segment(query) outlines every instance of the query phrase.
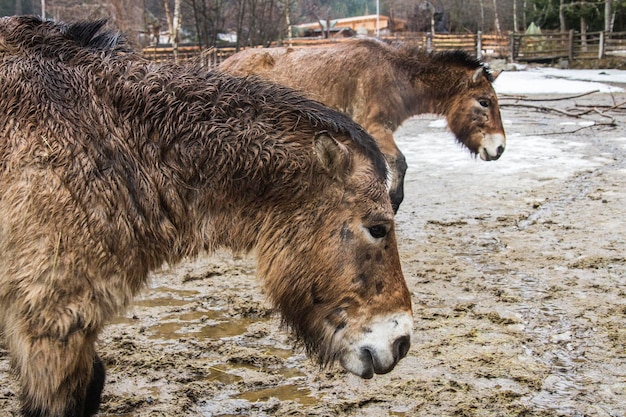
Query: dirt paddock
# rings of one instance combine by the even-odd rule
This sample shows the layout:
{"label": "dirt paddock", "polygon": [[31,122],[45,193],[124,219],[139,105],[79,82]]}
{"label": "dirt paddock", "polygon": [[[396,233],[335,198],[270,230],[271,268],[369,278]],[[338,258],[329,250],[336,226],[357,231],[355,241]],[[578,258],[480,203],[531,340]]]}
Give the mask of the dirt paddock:
{"label": "dirt paddock", "polygon": [[[406,198],[398,213],[399,246],[404,272],[413,296],[415,328],[411,351],[393,372],[365,382],[335,367],[321,370],[293,342],[264,298],[251,257],[237,257],[222,252],[155,273],[151,285],[127,313],[103,332],[98,349],[109,371],[100,416],[337,416],[626,416],[626,130],[626,111],[605,108],[625,101],[626,95],[594,94],[576,99],[533,103],[570,112],[592,104],[598,108],[581,117],[523,107],[502,107],[502,115],[508,135],[508,148],[500,161],[487,163],[472,158],[455,143],[436,117],[411,118],[397,133],[398,144],[407,156]],[[18,416],[17,385],[9,373],[7,352],[0,347],[0,415]],[[590,121],[606,125],[614,120],[618,126],[589,126]],[[502,98],[503,104],[516,102],[512,99]]]}

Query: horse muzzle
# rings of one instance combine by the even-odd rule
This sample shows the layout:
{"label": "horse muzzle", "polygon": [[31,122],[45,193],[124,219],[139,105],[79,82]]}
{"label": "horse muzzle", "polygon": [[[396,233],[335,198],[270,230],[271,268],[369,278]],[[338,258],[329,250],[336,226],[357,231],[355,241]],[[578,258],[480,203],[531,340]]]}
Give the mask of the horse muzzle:
{"label": "horse muzzle", "polygon": [[350,344],[350,348],[341,358],[341,365],[348,371],[365,379],[370,379],[375,374],[384,374],[390,372],[402,358],[406,356],[410,348],[412,328],[412,316],[407,313],[397,313],[384,318],[380,319],[365,329],[357,340]]}
{"label": "horse muzzle", "polygon": [[491,161],[499,159],[504,152],[506,145],[506,137],[502,134],[489,134],[484,137],[482,146],[480,147],[478,152],[482,160],[487,161]]}

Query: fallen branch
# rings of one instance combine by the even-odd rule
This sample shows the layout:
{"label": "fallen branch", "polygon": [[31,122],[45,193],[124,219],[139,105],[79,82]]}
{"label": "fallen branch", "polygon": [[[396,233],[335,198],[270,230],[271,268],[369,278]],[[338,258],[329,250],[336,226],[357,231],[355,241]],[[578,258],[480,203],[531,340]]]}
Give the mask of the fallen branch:
{"label": "fallen branch", "polygon": [[570,131],[560,132],[551,132],[539,133],[535,135],[539,136],[560,135],[567,134],[571,134],[576,133],[582,130],[593,127],[600,127],[604,126],[611,127],[617,127],[617,123],[613,122],[609,123],[595,123],[588,125],[579,127],[579,128]]}
{"label": "fallen branch", "polygon": [[505,103],[500,103],[499,106],[502,107],[519,107],[530,108],[541,111],[548,112],[553,112],[561,114],[570,117],[576,118],[580,117],[578,114],[572,113],[566,111],[551,107],[531,105],[531,104],[506,103]]}
{"label": "fallen branch", "polygon": [[602,109],[606,109],[606,111],[615,110],[619,109],[620,110],[626,110],[623,106],[625,106],[626,105],[626,101],[611,106],[607,105],[594,105],[592,106],[575,104],[575,107],[587,108],[591,107],[595,109],[599,108]]}
{"label": "fallen branch", "polygon": [[586,115],[592,113],[598,114],[598,116],[610,119],[613,122],[615,122],[615,118],[609,114],[605,114],[610,110],[602,111],[598,110],[596,107],[592,107],[594,108],[591,108],[586,111],[579,113],[582,117],[582,115]]}
{"label": "fallen branch", "polygon": [[535,101],[539,102],[546,101],[556,101],[573,99],[578,98],[599,92],[599,90],[595,90],[587,92],[576,95],[563,97],[553,98],[528,98],[528,96],[511,96],[503,95],[498,98],[500,99],[511,99],[525,101]]}

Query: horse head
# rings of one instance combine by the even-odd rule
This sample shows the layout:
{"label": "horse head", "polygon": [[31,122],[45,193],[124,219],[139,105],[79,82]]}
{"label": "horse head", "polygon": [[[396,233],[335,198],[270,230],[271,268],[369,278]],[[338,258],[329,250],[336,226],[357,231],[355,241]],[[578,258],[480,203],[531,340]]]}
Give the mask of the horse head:
{"label": "horse head", "polygon": [[473,153],[479,155],[481,159],[486,161],[497,160],[504,152],[506,145],[506,138],[501,118],[498,100],[492,84],[499,73],[493,73],[483,66],[465,69],[464,82],[459,83],[460,93],[455,95],[447,113],[448,124],[451,130],[455,134],[458,141],[464,145]]}
{"label": "horse head", "polygon": [[377,163],[355,147],[354,141],[338,140],[324,132],[316,136],[312,153],[316,170],[311,176],[311,184],[304,196],[299,196],[298,204],[289,208],[284,222],[274,220],[263,232],[263,242],[257,247],[260,274],[264,279],[270,296],[279,308],[286,323],[323,366],[338,359],[345,369],[364,378],[390,371],[409,349],[412,320],[410,295],[402,273],[394,228],[394,214],[385,184],[386,172],[381,154]]}

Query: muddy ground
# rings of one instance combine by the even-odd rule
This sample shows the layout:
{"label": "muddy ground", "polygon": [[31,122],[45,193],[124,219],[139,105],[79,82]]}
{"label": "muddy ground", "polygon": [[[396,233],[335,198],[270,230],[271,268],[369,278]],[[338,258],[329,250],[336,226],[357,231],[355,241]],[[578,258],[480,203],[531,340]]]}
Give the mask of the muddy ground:
{"label": "muddy ground", "polygon": [[[399,249],[414,305],[415,329],[411,352],[392,373],[364,381],[335,368],[320,370],[293,342],[264,298],[251,257],[235,258],[224,252],[155,272],[151,285],[128,312],[103,332],[98,349],[109,371],[100,416],[214,416],[237,415],[266,416],[626,416],[626,131],[626,112],[599,107],[582,118],[530,108],[506,106],[512,103],[559,108],[571,113],[587,108],[580,105],[612,105],[626,100],[626,95],[597,94],[575,99],[541,102],[518,101],[502,96],[502,112],[508,134],[508,148],[500,161],[487,163],[474,159],[454,142],[436,117],[415,118],[406,123],[396,136],[408,159],[407,197],[398,214]],[[0,415],[17,416],[16,383],[9,375],[7,353],[0,349]],[[611,117],[622,126],[589,126],[588,120],[611,124]]]}

